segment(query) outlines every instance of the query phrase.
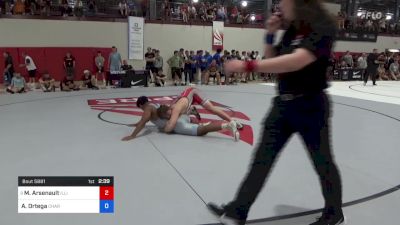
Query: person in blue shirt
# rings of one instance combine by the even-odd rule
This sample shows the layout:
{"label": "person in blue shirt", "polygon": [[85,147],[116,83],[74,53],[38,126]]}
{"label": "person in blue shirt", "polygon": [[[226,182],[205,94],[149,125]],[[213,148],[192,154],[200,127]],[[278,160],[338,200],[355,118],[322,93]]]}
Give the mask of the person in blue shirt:
{"label": "person in blue shirt", "polygon": [[214,54],[213,59],[214,60],[216,60],[216,63],[220,68],[221,64],[221,54],[222,50],[221,49],[217,49],[217,52]]}

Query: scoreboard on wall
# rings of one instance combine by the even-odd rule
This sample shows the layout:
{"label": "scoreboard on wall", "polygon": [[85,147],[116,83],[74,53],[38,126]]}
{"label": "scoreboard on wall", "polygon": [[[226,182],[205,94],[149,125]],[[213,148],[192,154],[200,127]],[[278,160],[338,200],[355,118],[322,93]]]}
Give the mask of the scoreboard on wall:
{"label": "scoreboard on wall", "polygon": [[18,213],[114,213],[114,177],[18,177]]}

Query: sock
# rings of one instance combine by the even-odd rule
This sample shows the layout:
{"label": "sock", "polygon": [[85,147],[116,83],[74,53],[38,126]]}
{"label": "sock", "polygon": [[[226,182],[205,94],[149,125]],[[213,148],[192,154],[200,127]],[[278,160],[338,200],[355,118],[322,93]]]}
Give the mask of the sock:
{"label": "sock", "polygon": [[222,123],[221,126],[222,129],[228,129],[230,127],[229,124],[230,123]]}

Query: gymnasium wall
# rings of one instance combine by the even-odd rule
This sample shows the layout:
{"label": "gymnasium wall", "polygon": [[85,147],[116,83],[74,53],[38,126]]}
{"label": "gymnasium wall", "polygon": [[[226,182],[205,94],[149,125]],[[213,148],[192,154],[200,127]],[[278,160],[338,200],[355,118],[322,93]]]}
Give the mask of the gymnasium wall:
{"label": "gymnasium wall", "polygon": [[[80,62],[86,61],[90,62],[92,52],[99,48],[109,48],[114,45],[117,46],[123,58],[127,58],[128,46],[127,22],[107,22],[52,20],[5,19],[0,19],[0,48],[12,48],[35,47],[46,48],[46,67],[50,67],[54,64],[58,64],[67,49],[76,48],[88,52],[82,55],[75,55]],[[171,56],[174,50],[181,48],[193,50],[201,49],[206,50],[211,50],[211,26],[166,25],[160,24],[146,24],[144,30],[145,39],[144,47],[150,46],[159,49],[165,61]],[[224,45],[227,50],[235,49],[240,51],[245,50],[254,50],[263,51],[263,36],[265,32],[263,29],[225,27],[224,34],[225,41]],[[341,41],[336,43],[335,50],[340,52],[348,50],[355,52],[361,52],[370,51],[374,48],[378,48],[381,52],[387,48],[400,48],[400,37],[387,37],[379,36],[377,43],[361,42],[343,42]],[[140,69],[144,67],[144,61],[130,61],[136,69]],[[61,51],[55,55],[47,54],[49,49]],[[3,60],[0,60],[0,68],[3,68]],[[63,76],[56,74],[57,77]],[[92,63],[88,67],[92,67]]]}

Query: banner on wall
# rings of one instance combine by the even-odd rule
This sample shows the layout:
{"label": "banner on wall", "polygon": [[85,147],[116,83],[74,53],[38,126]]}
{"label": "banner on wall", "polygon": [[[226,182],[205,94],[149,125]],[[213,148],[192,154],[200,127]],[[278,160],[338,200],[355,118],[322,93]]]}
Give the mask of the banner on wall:
{"label": "banner on wall", "polygon": [[224,22],[219,21],[215,21],[213,22],[212,39],[213,37],[212,46],[212,50],[216,51],[218,49],[223,49],[223,45],[224,33],[223,34],[224,28]]}
{"label": "banner on wall", "polygon": [[129,34],[128,43],[129,48],[128,52],[128,55],[129,59],[140,60],[144,60],[144,18],[142,17],[129,17],[128,22],[128,36]]}

